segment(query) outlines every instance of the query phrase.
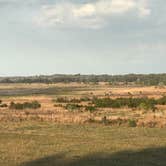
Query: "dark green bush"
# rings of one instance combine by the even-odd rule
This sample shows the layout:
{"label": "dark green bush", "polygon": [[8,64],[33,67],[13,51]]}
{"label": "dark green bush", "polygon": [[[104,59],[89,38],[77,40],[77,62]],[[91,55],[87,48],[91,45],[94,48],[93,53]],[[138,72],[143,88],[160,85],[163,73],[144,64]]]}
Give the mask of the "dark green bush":
{"label": "dark green bush", "polygon": [[119,108],[124,107],[135,108],[139,108],[140,106],[144,106],[145,109],[153,109],[155,106],[157,102],[155,101],[157,100],[146,98],[119,98],[115,99],[107,98],[95,98],[92,100],[92,104],[93,104],[97,107],[101,107],[105,108],[103,107]]}

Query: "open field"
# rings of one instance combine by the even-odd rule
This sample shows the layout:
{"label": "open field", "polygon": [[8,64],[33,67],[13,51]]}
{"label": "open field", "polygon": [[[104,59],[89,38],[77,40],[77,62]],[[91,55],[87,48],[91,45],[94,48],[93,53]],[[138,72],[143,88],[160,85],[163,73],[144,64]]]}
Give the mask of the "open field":
{"label": "open field", "polygon": [[0,124],[0,165],[5,166],[108,166],[112,165],[125,166],[165,166],[166,162],[165,160],[166,152],[166,130],[157,128],[137,128],[119,127],[115,127],[100,125],[60,125],[52,123],[30,121],[18,123],[8,122],[9,123],[4,122]]}
{"label": "open field", "polygon": [[[166,87],[144,86],[137,86],[139,87],[131,86],[112,86],[107,83],[101,82],[102,83],[95,84],[91,83],[87,84],[81,83],[64,83],[48,84],[38,83],[28,84],[22,83],[0,84],[0,96],[17,96],[38,95],[88,95],[92,93],[95,95],[99,95],[104,96],[102,95],[109,94],[113,96],[113,97],[128,96],[128,92],[132,93],[133,95],[138,96],[143,95],[151,97],[158,97],[164,95],[166,95]],[[142,92],[141,94],[139,93]]]}
{"label": "open field", "polygon": [[[129,98],[132,102],[136,97],[138,101],[144,97],[148,103],[152,97],[155,102],[159,102],[162,97],[166,94],[166,87],[157,87],[111,86],[106,83],[94,84],[73,83],[67,84],[60,83],[58,84],[0,84],[0,157],[0,165],[5,166],[108,166],[112,165],[123,166],[166,166],[165,158],[166,154],[166,105],[155,105],[155,107],[143,108],[136,107],[132,108],[124,106],[119,108],[105,107],[98,107],[93,102],[100,100],[102,101],[109,100],[116,102],[116,99],[121,98],[125,101]],[[32,101],[37,101],[40,107],[33,108]],[[21,106],[21,107],[16,108],[13,106]]]}
{"label": "open field", "polygon": [[[127,126],[128,120],[136,121],[137,126],[158,127],[166,127],[166,105],[156,105],[157,109],[155,112],[152,110],[147,110],[136,108],[130,108],[126,107],[118,108],[103,108],[99,107],[94,109],[94,105],[92,102],[93,98],[109,98],[113,99],[120,98],[153,98],[157,100],[166,94],[166,87],[156,87],[152,86],[148,87],[122,86],[112,86],[107,83],[102,83],[102,82],[98,84],[91,83],[87,84],[81,83],[75,83],[39,84],[36,83],[32,84],[0,84],[0,100],[2,100],[2,104],[6,104],[8,107],[0,107],[0,121],[22,121],[29,120],[44,121],[67,124],[70,123],[84,124],[85,123],[102,123],[105,116],[112,125],[122,125]],[[10,102],[18,103],[31,102],[33,101],[38,101],[41,105],[41,107],[37,109],[22,109],[24,110],[10,109]],[[61,103],[57,102],[57,98],[63,98],[66,100],[75,100],[73,103],[65,101]],[[89,101],[76,101],[79,100],[86,99],[87,97]]]}

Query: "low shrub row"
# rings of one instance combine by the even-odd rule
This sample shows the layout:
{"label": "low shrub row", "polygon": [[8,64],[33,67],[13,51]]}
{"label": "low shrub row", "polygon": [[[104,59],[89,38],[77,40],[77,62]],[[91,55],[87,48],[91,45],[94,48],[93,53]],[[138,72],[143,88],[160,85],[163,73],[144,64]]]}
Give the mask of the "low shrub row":
{"label": "low shrub row", "polygon": [[106,107],[117,108],[125,107],[134,108],[138,108],[147,110],[151,109],[155,110],[156,107],[154,106],[159,105],[166,105],[166,98],[165,96],[159,99],[147,98],[119,98],[115,99],[107,98],[95,98],[92,100],[92,104],[93,104],[97,107],[104,107],[102,108]]}
{"label": "low shrub row", "polygon": [[11,102],[9,108],[12,109],[16,109],[20,110],[27,109],[37,109],[41,107],[41,104],[37,101],[33,101],[31,102],[17,103]]}
{"label": "low shrub row", "polygon": [[78,110],[83,107],[81,106],[83,105],[75,104],[67,104],[65,107],[65,109],[72,111],[74,110]]}
{"label": "low shrub row", "polygon": [[92,112],[96,110],[96,107],[92,106],[85,106],[85,110],[88,111]]}
{"label": "low shrub row", "polygon": [[4,103],[5,104],[0,104],[0,107],[3,108],[9,107],[8,106],[8,105]]}
{"label": "low shrub row", "polygon": [[80,103],[80,100],[78,99],[72,98],[74,99],[69,99],[65,97],[60,97],[55,100],[55,101],[59,103]]}
{"label": "low shrub row", "polygon": [[79,99],[74,98],[70,99],[69,99],[66,97],[58,97],[55,101],[59,103],[78,103],[92,100],[87,97],[83,97]]}
{"label": "low shrub row", "polygon": [[84,106],[79,104],[75,104],[71,103],[72,104],[66,104],[66,106],[64,108],[70,111],[79,110],[81,109],[84,110],[92,112],[96,110],[96,107],[92,106],[87,105],[89,106]]}

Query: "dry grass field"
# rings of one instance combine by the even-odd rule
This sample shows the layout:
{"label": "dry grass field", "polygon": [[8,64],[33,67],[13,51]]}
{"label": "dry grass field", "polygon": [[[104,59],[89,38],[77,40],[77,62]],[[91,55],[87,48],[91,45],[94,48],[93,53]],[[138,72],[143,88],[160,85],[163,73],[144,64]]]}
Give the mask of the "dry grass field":
{"label": "dry grass field", "polygon": [[[97,85],[93,84],[84,84],[74,83],[66,84],[61,83],[57,84],[0,84],[0,96],[1,104],[6,104],[8,107],[0,107],[0,165],[5,166],[108,166],[112,165],[123,166],[166,166],[165,158],[166,154],[166,105],[157,105],[157,111],[139,109],[125,108],[98,108],[95,110],[86,110],[89,101],[82,101],[78,103],[83,106],[74,109],[68,108],[65,106],[72,103],[58,103],[56,99],[61,98],[69,101],[89,98],[91,99],[95,97],[102,98],[108,97],[113,99],[121,97],[126,98],[137,97],[141,98],[146,97],[158,99],[166,94],[166,87],[128,87],[121,86],[117,87],[108,85],[107,83],[101,83]],[[37,109],[10,109],[10,102],[19,103],[31,102],[38,101],[42,106]],[[131,127],[128,122],[132,120],[137,123]]]}
{"label": "dry grass field", "polygon": [[[127,121],[131,119],[137,121],[137,126],[158,127],[166,127],[166,106],[164,105],[156,106],[159,108],[154,112],[150,110],[149,111],[137,109],[125,108],[100,108],[95,111],[88,111],[81,109],[71,111],[64,107],[64,103],[62,104],[55,101],[58,97],[64,97],[68,99],[78,99],[87,97],[90,98],[97,97],[102,98],[106,97],[115,98],[124,97],[122,98],[137,97],[141,98],[144,97],[154,98],[158,99],[166,94],[166,87],[139,87],[117,86],[119,87],[112,86],[107,83],[92,84],[92,83],[87,84],[79,83],[72,83],[64,84],[66,83],[48,84],[33,84],[0,84],[0,99],[4,103],[8,105],[8,107],[0,108],[0,121],[18,121],[31,120],[46,121],[60,123],[76,123],[80,124],[96,122],[94,123],[101,123],[104,116],[110,121],[112,125],[122,125],[120,124],[127,125]],[[30,109],[18,110],[8,109],[11,102],[19,103],[30,102],[36,100],[41,104],[41,108],[37,109]],[[85,106],[89,103],[84,101],[79,104]]]}
{"label": "dry grass field", "polygon": [[0,123],[0,165],[5,166],[116,166],[165,166],[166,162],[165,160],[166,152],[166,130],[157,128],[141,128],[115,127],[95,124],[89,125],[78,125],[74,124],[66,125],[47,122],[26,121],[22,122],[6,122]]}

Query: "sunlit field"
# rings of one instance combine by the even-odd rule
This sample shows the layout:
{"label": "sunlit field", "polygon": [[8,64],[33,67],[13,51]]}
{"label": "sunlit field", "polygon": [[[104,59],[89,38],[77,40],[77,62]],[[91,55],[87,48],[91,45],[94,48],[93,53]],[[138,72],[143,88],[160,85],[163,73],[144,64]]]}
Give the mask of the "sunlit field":
{"label": "sunlit field", "polygon": [[[165,166],[166,146],[166,108],[165,101],[166,87],[150,86],[151,87],[138,86],[113,86],[106,83],[93,84],[75,83],[60,83],[58,84],[1,84],[0,87],[0,152],[0,165],[5,166],[108,166],[112,165],[125,166],[159,166]],[[133,107],[130,104],[133,102],[139,102],[142,101]],[[124,102],[130,102],[129,105],[124,105]]]}
{"label": "sunlit field", "polygon": [[4,122],[0,124],[0,165],[7,166],[79,166],[104,166],[117,165],[122,166],[126,165],[139,166],[137,165],[146,166],[158,165],[163,166],[165,165],[166,148],[166,130],[157,128],[140,128],[118,127],[114,127],[102,125],[72,125],[74,124],[67,125],[42,122],[29,121],[27,122]]}

